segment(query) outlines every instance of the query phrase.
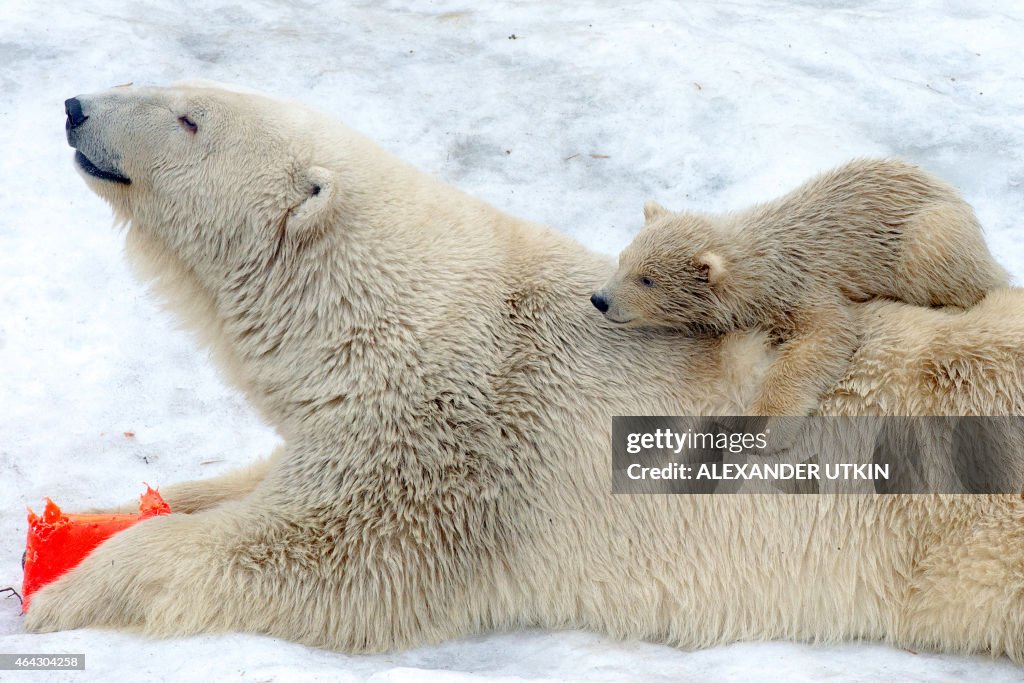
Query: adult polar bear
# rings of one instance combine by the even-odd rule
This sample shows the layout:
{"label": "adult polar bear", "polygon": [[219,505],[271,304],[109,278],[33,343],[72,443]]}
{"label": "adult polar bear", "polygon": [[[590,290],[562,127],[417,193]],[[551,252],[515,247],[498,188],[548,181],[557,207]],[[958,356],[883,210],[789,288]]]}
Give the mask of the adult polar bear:
{"label": "adult polar bear", "polygon": [[[212,349],[227,372],[286,441],[281,450],[249,469],[165,489],[176,514],[143,522],[102,545],[80,567],[34,596],[25,623],[34,632],[89,626],[133,629],[162,636],[218,630],[255,631],[348,651],[382,651],[494,628],[575,627],[693,647],[751,638],[884,639],[901,645],[1024,656],[1024,502],[1019,497],[611,496],[610,415],[735,411],[751,395],[768,354],[762,338],[746,332],[716,342],[614,328],[593,311],[587,296],[612,273],[612,263],[548,228],[516,220],[410,168],[334,121],[297,105],[209,86],[184,84],[170,88],[124,88],[68,100],[68,137],[87,182],[128,225],[129,254]],[[877,303],[862,310],[868,337],[848,376],[823,406],[828,413],[1020,413],[1024,407],[1024,293],[1002,290],[964,314]]]}

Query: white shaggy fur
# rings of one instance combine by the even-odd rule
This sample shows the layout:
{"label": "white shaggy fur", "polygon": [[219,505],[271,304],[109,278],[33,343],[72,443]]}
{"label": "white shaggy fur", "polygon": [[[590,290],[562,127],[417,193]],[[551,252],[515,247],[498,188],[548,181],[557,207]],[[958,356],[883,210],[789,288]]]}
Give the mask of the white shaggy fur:
{"label": "white shaggy fur", "polygon": [[721,333],[759,327],[780,341],[780,356],[770,367],[748,412],[755,415],[807,415],[816,408],[822,395],[842,378],[860,341],[852,304],[874,298],[886,298],[924,306],[973,306],[991,290],[1007,288],[1008,276],[989,251],[974,212],[952,187],[911,164],[894,159],[856,159],[812,179],[777,199],[739,212],[720,215],[673,213],[650,201],[644,208],[646,226],[620,256],[618,272],[595,295],[595,303],[610,321],[634,326],[647,325]]}
{"label": "white shaggy fur", "polygon": [[[123,628],[161,636],[228,630],[254,631],[352,652],[400,648],[494,628],[574,627],[692,647],[754,638],[883,639],[906,646],[1024,655],[1024,501],[1017,497],[740,496],[611,496],[610,416],[735,411],[755,391],[769,354],[763,335],[746,331],[715,340],[683,340],[666,333],[616,328],[594,314],[587,297],[613,270],[611,263],[550,229],[515,219],[413,170],[337,123],[294,104],[202,87],[165,89],[126,89],[84,97],[79,143],[132,182],[127,185],[86,177],[129,226],[130,254],[215,352],[227,371],[287,442],[271,459],[235,474],[167,488],[167,499],[182,513],[148,520],[107,541],[70,574],[34,595],[25,627],[36,632],[89,626]],[[864,306],[866,344],[824,409],[836,413],[956,410],[974,414],[1021,409],[1024,294],[1004,290],[961,315],[889,303]],[[187,115],[198,131],[177,122]]]}

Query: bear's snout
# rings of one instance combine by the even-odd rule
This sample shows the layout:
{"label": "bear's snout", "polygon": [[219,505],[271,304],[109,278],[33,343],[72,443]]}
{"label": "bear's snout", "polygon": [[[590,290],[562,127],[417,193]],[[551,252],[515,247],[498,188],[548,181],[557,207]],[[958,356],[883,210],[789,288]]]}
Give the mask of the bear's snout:
{"label": "bear's snout", "polygon": [[89,118],[83,112],[80,100],[76,97],[65,100],[65,109],[67,117],[66,122],[66,130],[70,131],[76,128],[85,122]]}
{"label": "bear's snout", "polygon": [[594,307],[602,313],[606,313],[609,309],[609,304],[607,298],[599,292],[594,292],[591,297],[590,300]]}
{"label": "bear's snout", "polygon": [[[66,117],[65,127],[67,144],[76,150],[75,160],[79,168],[90,177],[122,185],[128,185],[132,182],[120,169],[120,154],[111,148],[109,127],[110,117],[103,116],[104,111],[103,107],[98,107],[95,99],[87,95],[69,98],[64,101]],[[95,120],[87,126],[83,125],[92,119],[91,114],[97,114]]]}

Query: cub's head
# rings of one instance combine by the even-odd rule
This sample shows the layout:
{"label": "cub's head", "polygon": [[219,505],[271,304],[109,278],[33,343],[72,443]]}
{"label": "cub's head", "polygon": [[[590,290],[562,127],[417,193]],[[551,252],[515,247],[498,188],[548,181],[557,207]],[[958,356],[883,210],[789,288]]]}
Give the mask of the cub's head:
{"label": "cub's head", "polygon": [[718,332],[728,327],[728,320],[720,299],[721,290],[728,276],[727,263],[718,244],[720,240],[715,226],[707,219],[696,214],[673,213],[653,202],[649,202],[644,206],[645,226],[632,243],[620,254],[618,271],[590,298],[593,304],[609,320],[620,325],[669,327],[698,332]]}
{"label": "cub's head", "polygon": [[204,83],[183,83],[170,87],[126,87],[70,98],[65,103],[67,141],[75,150],[75,164],[89,186],[112,205],[117,217],[198,274],[267,261],[295,242],[312,240],[331,223],[338,210],[336,160],[323,157],[321,141],[331,127],[320,122],[320,114],[257,94]]}

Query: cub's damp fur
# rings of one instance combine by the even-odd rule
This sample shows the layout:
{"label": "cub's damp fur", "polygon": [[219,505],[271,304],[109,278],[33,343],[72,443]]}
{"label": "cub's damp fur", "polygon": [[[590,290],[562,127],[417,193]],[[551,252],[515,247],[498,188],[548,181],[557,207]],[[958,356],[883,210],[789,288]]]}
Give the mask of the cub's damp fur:
{"label": "cub's damp fur", "polygon": [[991,255],[974,212],[952,187],[913,165],[896,159],[854,161],[818,176],[780,198],[740,212],[718,215],[672,212],[651,201],[644,207],[645,227],[619,257],[619,270],[592,300],[612,322],[633,325],[656,325],[714,334],[745,328],[764,328],[781,346],[749,411],[753,415],[805,415],[813,410],[822,394],[843,376],[859,341],[851,304],[881,297],[922,306],[972,307],[991,290],[1008,286],[1007,274]]}

